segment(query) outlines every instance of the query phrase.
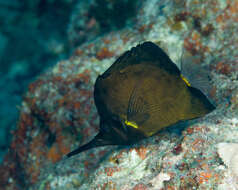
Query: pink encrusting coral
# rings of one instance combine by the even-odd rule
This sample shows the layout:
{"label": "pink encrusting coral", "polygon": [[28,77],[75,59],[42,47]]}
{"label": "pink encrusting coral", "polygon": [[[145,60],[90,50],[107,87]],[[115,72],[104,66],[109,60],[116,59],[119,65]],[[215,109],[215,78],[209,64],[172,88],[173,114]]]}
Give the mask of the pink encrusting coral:
{"label": "pink encrusting coral", "polygon": [[[135,25],[120,30],[108,33],[76,48],[72,56],[67,60],[59,62],[45,73],[38,77],[29,87],[21,106],[19,120],[16,131],[13,132],[13,138],[11,146],[0,169],[1,178],[0,185],[4,189],[46,189],[51,190],[98,189],[103,190],[110,189],[161,189],[165,190],[184,189],[218,189],[227,185],[226,180],[232,172],[228,172],[222,161],[223,158],[217,149],[217,144],[229,146],[229,143],[238,143],[238,125],[237,121],[238,107],[238,51],[238,37],[236,33],[238,26],[237,22],[238,18],[238,5],[236,1],[209,0],[201,2],[196,0],[187,1],[173,0],[145,0],[139,10]],[[120,54],[141,42],[149,40],[155,42],[165,50],[174,62],[180,63],[182,52],[186,51],[200,58],[198,64],[202,67],[207,66],[211,76],[213,86],[210,90],[210,96],[217,105],[217,110],[206,117],[191,124],[179,134],[173,131],[164,131],[153,137],[140,142],[134,146],[118,148],[114,146],[95,148],[70,159],[59,162],[65,154],[90,140],[98,130],[99,121],[93,98],[93,87],[96,77],[107,69]]]}

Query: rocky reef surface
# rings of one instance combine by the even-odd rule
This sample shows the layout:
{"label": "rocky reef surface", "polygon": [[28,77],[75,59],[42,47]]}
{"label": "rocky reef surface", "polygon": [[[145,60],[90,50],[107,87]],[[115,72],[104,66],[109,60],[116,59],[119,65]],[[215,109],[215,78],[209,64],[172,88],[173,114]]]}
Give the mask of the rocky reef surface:
{"label": "rocky reef surface", "polygon": [[[238,38],[236,34],[238,27],[238,5],[237,1],[212,0],[202,1],[192,0],[188,1],[176,0],[146,0],[138,8],[136,18],[129,24],[119,30],[112,30],[89,40],[78,46],[69,59],[61,61],[40,76],[30,85],[20,108],[20,117],[16,129],[13,133],[13,141],[0,169],[1,180],[0,185],[3,189],[72,190],[80,189],[117,190],[146,190],[154,189],[168,190],[207,189],[232,190],[238,189],[238,168],[237,164],[238,128],[238,54],[237,47]],[[155,136],[144,140],[132,146],[123,147],[111,146],[96,148],[66,160],[62,157],[71,150],[89,141],[97,133],[99,120],[93,100],[93,87],[96,77],[107,69],[120,54],[143,41],[153,41],[160,45],[168,54],[175,63],[180,64],[182,52],[188,52],[195,58],[192,62],[208,69],[211,74],[212,86],[208,93],[217,106],[216,110],[205,117],[188,124],[179,134],[175,128],[162,131]],[[72,25],[72,33],[77,32]],[[73,16],[77,18],[77,11],[75,11]],[[97,23],[97,18],[92,22]]]}

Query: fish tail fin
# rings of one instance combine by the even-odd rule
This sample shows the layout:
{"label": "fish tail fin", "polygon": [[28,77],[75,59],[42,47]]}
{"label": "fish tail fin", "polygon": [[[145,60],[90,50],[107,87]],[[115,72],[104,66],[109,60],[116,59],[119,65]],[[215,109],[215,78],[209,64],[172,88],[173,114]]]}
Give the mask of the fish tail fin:
{"label": "fish tail fin", "polygon": [[215,104],[210,95],[210,92],[212,88],[211,73],[210,75],[209,69],[204,66],[199,65],[200,62],[201,64],[201,57],[197,56],[193,56],[188,53],[185,52],[185,54],[183,51],[182,55],[180,68],[182,77],[184,77],[188,82],[190,86],[198,89],[201,90],[212,103]]}
{"label": "fish tail fin", "polygon": [[67,158],[71,157],[82,152],[90,149],[93,148],[106,145],[110,145],[110,142],[105,140],[102,138],[102,134],[100,133],[94,137],[94,139],[87,143],[79,147],[66,155]]}
{"label": "fish tail fin", "polygon": [[209,71],[210,70],[206,68],[201,66],[200,64],[202,61],[200,56],[193,56],[186,52],[185,53],[183,52],[181,60],[181,74],[188,80],[192,87],[199,88],[197,89],[208,87],[210,83],[211,79]]}

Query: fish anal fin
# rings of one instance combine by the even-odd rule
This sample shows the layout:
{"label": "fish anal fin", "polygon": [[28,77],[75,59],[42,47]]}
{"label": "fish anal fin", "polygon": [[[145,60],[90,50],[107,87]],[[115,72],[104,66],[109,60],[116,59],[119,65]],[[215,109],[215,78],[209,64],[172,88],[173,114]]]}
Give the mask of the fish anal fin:
{"label": "fish anal fin", "polygon": [[215,107],[203,93],[198,89],[191,87],[189,87],[189,91],[191,92],[191,112],[193,112],[195,113],[200,117],[214,110],[215,108]]}

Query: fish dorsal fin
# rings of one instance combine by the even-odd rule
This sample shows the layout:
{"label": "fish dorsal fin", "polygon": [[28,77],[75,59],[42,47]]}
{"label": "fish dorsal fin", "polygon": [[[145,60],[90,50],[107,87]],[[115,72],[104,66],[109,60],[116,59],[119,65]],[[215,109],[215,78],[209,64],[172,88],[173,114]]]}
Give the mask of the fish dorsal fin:
{"label": "fish dorsal fin", "polygon": [[149,41],[147,41],[134,47],[129,51],[127,51],[118,58],[108,69],[103,75],[102,77],[107,77],[111,73],[118,70],[125,68],[130,65],[139,64],[143,62],[149,64],[165,69],[167,72],[179,74],[180,72],[178,68],[172,61],[169,57],[160,47],[153,43]]}
{"label": "fish dorsal fin", "polygon": [[138,128],[138,125],[142,125],[143,123],[149,119],[149,105],[142,96],[142,93],[140,93],[140,86],[141,82],[142,81],[138,80],[135,85],[130,96],[127,111],[127,119],[126,124],[131,126],[135,128]]}

